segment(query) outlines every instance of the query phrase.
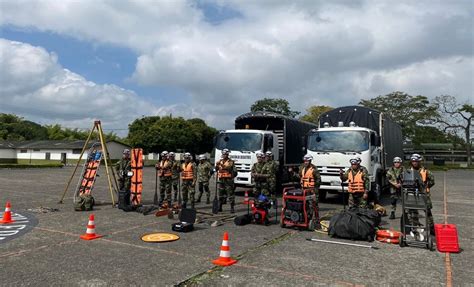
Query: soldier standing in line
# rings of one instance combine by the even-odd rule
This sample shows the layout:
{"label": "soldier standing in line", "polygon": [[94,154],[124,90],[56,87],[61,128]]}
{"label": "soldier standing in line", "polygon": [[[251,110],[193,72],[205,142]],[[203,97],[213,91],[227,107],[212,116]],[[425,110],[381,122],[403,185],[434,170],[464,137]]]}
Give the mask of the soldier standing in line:
{"label": "soldier standing in line", "polygon": [[166,206],[171,207],[171,195],[172,173],[172,167],[171,163],[168,158],[168,152],[164,150],[161,154],[161,158],[160,162],[155,165],[157,170],[160,181],[160,200],[159,205],[161,206],[166,199],[168,205]]}
{"label": "soldier standing in line", "polygon": [[171,163],[172,177],[172,185],[173,203],[177,201],[179,182],[179,175],[180,165],[178,161],[176,161],[174,152],[169,152],[168,156]]}
{"label": "soldier standing in line", "polygon": [[279,162],[275,160],[273,160],[273,155],[271,151],[267,151],[265,154],[266,161],[266,165],[265,169],[267,172],[269,176],[267,180],[268,181],[269,191],[273,199],[275,199],[276,190],[277,178],[277,174],[279,170]]}
{"label": "soldier standing in line", "polygon": [[127,173],[131,171],[130,150],[128,149],[124,149],[123,152],[122,158],[117,164],[115,168],[118,176],[119,190],[128,191],[130,191],[131,185],[131,177],[127,175],[129,174]]}
{"label": "soldier standing in line", "polygon": [[265,172],[264,168],[266,164],[264,160],[265,155],[261,152],[256,152],[257,162],[252,166],[251,171],[251,175],[254,183],[253,194],[254,198],[257,199],[261,193],[267,196],[269,195],[268,180],[268,176]]}
{"label": "soldier standing in line", "polygon": [[210,204],[210,199],[209,180],[213,173],[213,169],[212,166],[208,160],[207,159],[205,154],[199,156],[199,163],[197,169],[197,178],[199,194],[196,203],[200,203],[203,192],[207,193],[206,194],[206,204]]}
{"label": "soldier standing in line", "polygon": [[231,213],[234,213],[235,200],[234,191],[235,193],[234,177],[236,176],[237,172],[234,161],[229,158],[230,151],[227,149],[222,149],[222,157],[216,165],[216,169],[218,177],[219,205],[219,212],[222,212],[222,205],[226,203],[228,198],[231,208]]}
{"label": "soldier standing in line", "polygon": [[197,176],[196,175],[197,173],[195,164],[192,160],[192,155],[187,152],[184,155],[184,162],[180,167],[182,187],[183,203],[182,207],[185,208],[187,207],[188,196],[189,197],[192,209],[196,208],[195,207],[195,185]]}
{"label": "soldier standing in line", "polygon": [[360,161],[356,158],[352,158],[354,159],[350,159],[351,167],[344,173],[342,169],[340,171],[340,177],[342,182],[348,181],[349,183],[348,187],[349,197],[349,207],[356,207],[367,208],[368,190],[369,190],[370,182],[367,172],[365,168],[361,168]]}
{"label": "soldier standing in line", "polygon": [[395,219],[395,216],[397,201],[399,199],[401,190],[401,185],[400,178],[404,171],[402,164],[402,159],[399,157],[395,157],[393,160],[393,166],[389,168],[386,175],[390,185],[391,210],[389,219]]}

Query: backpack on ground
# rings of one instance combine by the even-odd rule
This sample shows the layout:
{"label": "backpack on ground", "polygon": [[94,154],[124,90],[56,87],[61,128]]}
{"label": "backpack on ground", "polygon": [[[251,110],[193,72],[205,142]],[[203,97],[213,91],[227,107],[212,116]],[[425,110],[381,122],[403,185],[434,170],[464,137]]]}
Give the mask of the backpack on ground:
{"label": "backpack on ground", "polygon": [[381,219],[379,213],[373,210],[358,208],[352,208],[335,215],[331,218],[328,233],[332,237],[336,237],[357,240],[362,240],[373,241],[375,236],[375,229],[380,223]]}
{"label": "backpack on ground", "polygon": [[89,211],[93,210],[94,204],[95,206],[95,201],[92,195],[88,194],[82,194],[77,198],[74,206],[75,211]]}

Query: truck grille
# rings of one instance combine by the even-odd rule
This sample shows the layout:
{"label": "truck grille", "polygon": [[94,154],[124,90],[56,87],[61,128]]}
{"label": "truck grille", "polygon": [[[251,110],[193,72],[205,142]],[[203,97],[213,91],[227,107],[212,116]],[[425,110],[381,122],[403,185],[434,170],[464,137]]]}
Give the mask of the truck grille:
{"label": "truck grille", "polygon": [[320,175],[331,176],[339,176],[339,172],[341,168],[342,169],[345,171],[346,167],[340,166],[317,166],[318,170],[320,173]]}
{"label": "truck grille", "polygon": [[235,164],[236,168],[238,172],[250,172],[251,170],[251,166],[250,164],[236,163]]}

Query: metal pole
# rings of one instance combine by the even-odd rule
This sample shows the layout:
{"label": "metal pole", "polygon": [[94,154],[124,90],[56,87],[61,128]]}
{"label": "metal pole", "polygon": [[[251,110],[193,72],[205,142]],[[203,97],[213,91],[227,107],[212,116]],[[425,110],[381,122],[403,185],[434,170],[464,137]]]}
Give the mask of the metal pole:
{"label": "metal pole", "polygon": [[114,200],[112,184],[109,172],[108,157],[108,153],[104,138],[104,137],[100,121],[95,121],[95,123],[94,123],[97,127],[99,134],[99,136],[104,154],[104,159],[106,167],[106,172],[108,180],[109,189],[112,201],[112,206],[115,206],[115,200]]}
{"label": "metal pole", "polygon": [[89,134],[84,145],[79,158],[77,162],[73,172],[68,182],[61,198],[59,202],[57,203],[62,204],[63,202],[64,196],[65,196],[67,191],[74,176],[76,172],[81,160],[84,153],[92,135],[96,127],[95,123]]}
{"label": "metal pole", "polygon": [[320,239],[308,238],[306,240],[310,241],[327,243],[334,244],[345,245],[349,246],[366,248],[373,249],[379,249],[378,247],[366,245],[350,243],[343,242],[337,241],[324,240]]}

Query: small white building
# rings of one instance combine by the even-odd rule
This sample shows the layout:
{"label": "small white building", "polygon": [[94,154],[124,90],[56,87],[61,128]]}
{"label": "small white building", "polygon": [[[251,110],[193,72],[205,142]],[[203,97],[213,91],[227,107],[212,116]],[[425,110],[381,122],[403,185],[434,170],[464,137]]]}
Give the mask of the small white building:
{"label": "small white building", "polygon": [[[47,161],[62,163],[68,165],[76,163],[79,158],[85,143],[84,140],[67,141],[63,140],[43,140],[39,141],[13,142],[4,142],[0,143],[0,161],[7,162],[15,162],[21,164],[32,164]],[[122,156],[123,149],[130,149],[130,146],[120,142],[112,140],[106,142],[110,157],[113,160],[119,160]],[[90,141],[82,158],[86,160],[88,149],[95,143]]]}

